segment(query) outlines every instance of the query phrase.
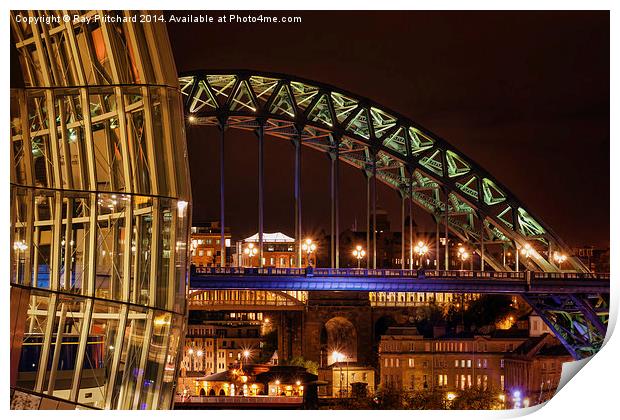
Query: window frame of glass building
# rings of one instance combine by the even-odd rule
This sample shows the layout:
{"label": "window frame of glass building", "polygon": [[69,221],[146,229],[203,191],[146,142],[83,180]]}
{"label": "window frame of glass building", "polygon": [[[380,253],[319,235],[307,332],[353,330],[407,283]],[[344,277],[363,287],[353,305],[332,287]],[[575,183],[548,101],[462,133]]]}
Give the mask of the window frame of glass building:
{"label": "window frame of glass building", "polygon": [[11,231],[11,323],[11,408],[47,409],[52,408],[169,409],[172,405],[185,331],[187,309],[189,228],[191,224],[191,194],[183,112],[176,70],[164,22],[133,23],[139,11],[11,11],[12,84],[10,93],[11,143]]}

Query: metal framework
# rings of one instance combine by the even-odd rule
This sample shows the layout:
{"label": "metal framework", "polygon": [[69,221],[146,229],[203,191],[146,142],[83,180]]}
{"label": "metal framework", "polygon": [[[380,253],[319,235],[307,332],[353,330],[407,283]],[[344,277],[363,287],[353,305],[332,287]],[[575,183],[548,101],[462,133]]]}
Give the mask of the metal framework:
{"label": "metal framework", "polygon": [[[292,273],[288,283],[281,277],[270,275],[269,281],[250,274],[220,273],[238,286],[270,289],[288,287],[298,290],[442,291],[526,294],[530,302],[576,358],[592,354],[599,348],[606,331],[607,288],[580,291],[591,292],[599,305],[587,305],[589,299],[577,298],[575,284],[565,277],[541,280],[539,288],[533,288],[529,278],[522,277],[509,281],[495,278],[493,272],[500,274],[513,271],[556,273],[563,271],[587,274],[588,270],[576,257],[568,257],[562,271],[553,258],[556,253],[570,254],[569,249],[553,231],[495,178],[452,145],[408,118],[368,99],[328,85],[287,75],[243,70],[207,70],[183,74],[179,79],[188,122],[192,124],[217,126],[222,130],[221,140],[224,145],[223,129],[233,128],[255,132],[259,140],[259,236],[263,234],[264,168],[263,143],[265,135],[290,141],[295,147],[295,233],[299,253],[302,238],[301,191],[301,145],[326,153],[331,161],[331,267],[338,270],[339,163],[344,162],[362,171],[366,178],[367,216],[367,268],[377,269],[376,182],[380,181],[397,191],[402,200],[401,219],[404,234],[406,213],[411,218],[413,204],[417,205],[432,215],[437,225],[435,241],[436,269],[440,269],[440,229],[447,241],[451,232],[479,256],[479,277],[465,285],[448,278],[438,290],[437,279],[420,279],[411,272],[405,276],[414,277],[418,282],[395,280],[389,277],[379,280],[368,273],[357,277],[348,273],[328,273],[334,281],[314,276],[298,279],[305,273]],[[413,269],[413,230],[410,222],[407,247],[403,233],[401,269],[405,270],[405,249],[409,249],[409,270]],[[450,252],[444,245],[443,270],[450,270]],[[209,287],[231,287],[211,278]],[[508,252],[514,254],[514,263],[505,258]],[[573,290],[571,299],[565,300],[566,290]]]}
{"label": "metal framework", "polygon": [[[11,90],[10,168],[11,172],[11,386],[25,391],[62,398],[75,405],[112,409],[169,409],[173,401],[176,367],[185,329],[189,221],[191,217],[191,197],[182,108],[176,71],[164,23],[134,24],[141,11],[49,11],[11,11],[12,34],[25,86]],[[117,16],[117,23],[104,21],[101,16]],[[62,17],[80,17],[67,22]]]}
{"label": "metal framework", "polygon": [[[471,247],[480,257],[482,269],[486,265],[494,270],[503,271],[529,269],[549,272],[560,270],[553,259],[554,252],[568,253],[568,247],[503,185],[471,159],[444,140],[409,119],[370,100],[331,86],[286,75],[242,70],[208,71],[184,74],[179,79],[189,123],[255,131],[261,146],[264,135],[290,140],[296,146],[295,195],[295,224],[298,243],[301,239],[300,144],[327,153],[331,160],[332,244],[337,244],[338,212],[338,163],[342,161],[363,171],[367,178],[368,268],[376,268],[376,232],[370,233],[376,221],[376,180],[380,181],[397,190],[403,199],[416,204],[434,216],[435,220]],[[260,146],[259,152],[259,232],[262,231],[263,209],[263,157]],[[576,258],[570,256],[564,266],[576,271],[587,271],[586,267]],[[514,266],[509,266],[502,256],[508,250],[517,256]],[[332,267],[339,267],[337,246],[331,250]],[[518,260],[518,251],[528,246],[529,257]],[[449,269],[449,256],[446,249],[444,268]]]}

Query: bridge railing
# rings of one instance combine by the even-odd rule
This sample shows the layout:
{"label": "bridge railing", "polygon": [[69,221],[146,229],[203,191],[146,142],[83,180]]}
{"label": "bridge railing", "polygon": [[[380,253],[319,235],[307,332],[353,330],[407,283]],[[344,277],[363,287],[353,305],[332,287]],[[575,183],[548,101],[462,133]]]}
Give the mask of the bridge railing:
{"label": "bridge railing", "polygon": [[320,277],[359,277],[363,278],[374,277],[431,278],[463,278],[486,279],[521,280],[529,278],[536,279],[586,279],[609,280],[611,276],[607,273],[586,273],[564,272],[559,273],[547,272],[529,272],[525,271],[515,272],[456,270],[444,270],[422,269],[418,270],[347,268],[268,268],[243,267],[192,267],[192,273],[206,275],[236,275],[269,276],[297,276]]}

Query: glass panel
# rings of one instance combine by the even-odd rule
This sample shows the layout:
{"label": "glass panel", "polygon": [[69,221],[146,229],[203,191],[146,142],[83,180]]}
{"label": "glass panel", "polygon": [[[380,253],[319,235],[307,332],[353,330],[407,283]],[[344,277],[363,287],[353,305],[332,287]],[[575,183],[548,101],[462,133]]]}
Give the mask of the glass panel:
{"label": "glass panel", "polygon": [[159,224],[159,251],[157,276],[156,301],[154,306],[164,309],[168,309],[172,306],[175,289],[171,283],[172,278],[171,271],[174,250],[172,242],[174,240],[173,207],[173,200],[167,199],[159,199],[160,207],[159,213],[160,217]]}
{"label": "glass panel", "polygon": [[[126,113],[127,125],[127,134],[129,143],[134,180],[137,193],[151,193],[150,183],[151,175],[149,170],[146,140],[146,132],[144,110],[141,103],[142,97],[140,91],[136,90],[130,94],[125,94],[125,107],[131,110]],[[132,106],[129,104],[136,104]]]}
{"label": "glass panel", "polygon": [[48,308],[50,304],[50,299],[47,291],[36,291],[32,290],[28,306],[21,308],[17,319],[25,320],[24,331],[19,362],[16,386],[25,389],[34,390],[37,371],[39,367],[39,363],[43,344],[43,340],[48,320]]}
{"label": "glass panel", "polygon": [[133,232],[135,245],[132,245],[132,251],[135,246],[135,253],[133,257],[133,275],[131,293],[131,302],[143,305],[151,305],[150,299],[151,268],[153,213],[153,205],[155,200],[151,197],[137,196],[134,199],[134,228]]}
{"label": "glass panel", "polygon": [[[185,320],[183,316],[179,315],[173,315],[171,326],[169,333],[169,341],[167,345],[168,351],[165,360],[164,371],[160,383],[161,390],[160,391],[159,409],[170,409],[173,396],[174,380],[177,364],[177,357],[179,356],[180,342],[183,331],[185,327]],[[154,405],[152,408],[156,408]]]}
{"label": "glass panel", "polygon": [[75,296],[58,295],[58,301],[54,318],[54,324],[50,341],[50,349],[48,357],[47,371],[44,383],[43,390],[51,391],[50,395],[67,400],[69,399],[77,362],[80,343],[80,335],[84,327],[86,304],[86,299]]}
{"label": "glass panel", "polygon": [[33,285],[40,288],[51,288],[52,255],[54,246],[60,246],[60,244],[53,240],[53,216],[55,198],[53,192],[48,190],[36,190],[34,198],[34,208],[35,228],[33,234]]}
{"label": "glass panel", "polygon": [[113,194],[103,193],[98,195],[98,201],[97,239],[96,246],[97,252],[96,263],[95,296],[101,298],[117,300],[122,300],[124,246],[124,241],[127,234],[126,225],[126,210],[130,204],[130,196],[122,194]]}
{"label": "glass panel", "polygon": [[14,188],[12,192],[13,217],[14,217],[13,227],[12,260],[11,282],[24,285],[30,285],[30,278],[28,278],[27,270],[29,267],[32,250],[29,246],[30,240],[29,236],[32,230],[31,225],[28,218],[33,206],[31,191],[24,188]]}
{"label": "glass panel", "polygon": [[128,319],[124,333],[123,348],[118,369],[114,388],[112,391],[112,401],[111,408],[122,409],[132,409],[137,385],[138,376],[140,376],[140,362],[143,351],[148,351],[148,347],[144,346],[145,342],[144,337],[146,325],[146,309],[138,308],[133,308],[129,312]]}
{"label": "glass panel", "polygon": [[[163,115],[162,104],[162,99],[161,88],[150,88],[151,112],[151,120],[153,133],[153,137],[152,141],[154,150],[156,171],[159,193],[158,195],[171,196],[170,183],[174,182],[174,178],[170,178],[169,174],[173,173],[170,167],[171,163],[170,160],[171,156],[167,152],[166,144],[169,140],[167,136],[170,134],[164,131],[168,126],[163,124],[170,122],[166,119],[167,115]],[[175,148],[176,144],[171,147]]]}
{"label": "glass panel", "polygon": [[80,385],[77,402],[99,408],[105,408],[106,391],[111,392],[112,388],[108,388],[114,354],[122,349],[115,348],[118,331],[121,305],[113,303],[101,302],[95,302],[90,327]]}
{"label": "glass panel", "polygon": [[185,314],[186,297],[188,290],[187,255],[188,249],[187,245],[188,241],[188,223],[190,219],[189,210],[187,206],[179,205],[180,201],[177,201],[177,210],[176,229],[175,240],[176,238],[175,251],[175,280],[176,284],[173,285],[175,289],[175,298],[173,312]]}
{"label": "glass panel", "polygon": [[140,409],[146,409],[154,406],[154,397],[162,390],[157,385],[161,383],[166,363],[166,356],[168,345],[172,314],[160,312],[156,312],[153,321],[153,331],[149,341],[150,349],[146,363],[142,385],[140,401],[138,407]]}

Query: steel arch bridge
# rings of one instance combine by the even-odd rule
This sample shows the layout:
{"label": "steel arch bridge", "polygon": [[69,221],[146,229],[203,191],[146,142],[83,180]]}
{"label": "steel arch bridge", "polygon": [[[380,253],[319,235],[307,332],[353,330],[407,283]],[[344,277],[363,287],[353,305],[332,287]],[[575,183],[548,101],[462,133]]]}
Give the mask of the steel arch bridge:
{"label": "steel arch bridge", "polygon": [[[339,269],[338,242],[338,168],[341,161],[363,171],[367,180],[367,232],[371,231],[371,215],[376,215],[376,182],[380,181],[397,191],[402,198],[404,231],[405,202],[417,205],[432,215],[438,227],[442,225],[447,239],[449,232],[467,243],[480,258],[480,271],[485,273],[485,266],[496,272],[527,270],[551,273],[563,271],[587,273],[588,269],[575,257],[568,256],[563,270],[553,261],[556,254],[570,255],[568,247],[549,227],[488,172],[448,142],[406,117],[368,99],[328,85],[287,75],[246,70],[204,70],[184,74],[179,78],[188,124],[219,127],[221,144],[220,165],[224,166],[225,131],[232,128],[256,132],[259,142],[259,243],[263,235],[264,168],[263,143],[265,135],[291,141],[295,147],[295,232],[299,262],[301,258],[301,150],[303,146],[327,153],[331,160],[331,259],[333,268]],[[573,293],[568,299],[564,293],[521,294],[545,320],[575,358],[592,355],[600,346],[606,333],[608,293]],[[367,237],[367,250],[372,250],[373,264],[367,259],[368,268],[376,269],[376,229],[373,229],[372,247],[369,232]],[[495,251],[498,246],[513,251],[516,259],[513,267]],[[224,255],[224,182],[222,176],[221,197],[222,255]],[[196,282],[214,282],[221,285],[222,280],[196,276]],[[449,271],[449,251],[446,245],[443,266]],[[413,252],[411,226],[409,236],[409,253]],[[437,270],[442,268],[437,244]],[[519,253],[527,249],[527,257],[519,261]],[[410,253],[410,270],[413,259]]]}
{"label": "steel arch bridge", "polygon": [[[499,243],[516,251],[526,246],[532,246],[529,258],[521,263],[533,269],[550,272],[559,270],[553,259],[555,252],[568,254],[568,248],[554,232],[494,177],[450,144],[406,117],[363,97],[320,83],[281,74],[228,70],[224,71],[202,71],[180,76],[180,86],[185,99],[186,112],[191,123],[249,130],[288,140],[329,154],[335,166],[341,161],[363,170],[369,180],[378,180],[397,190],[401,197],[409,199],[429,213],[460,239],[476,246],[476,253],[495,270],[508,271],[512,269],[489,252],[484,253],[485,246]],[[566,264],[578,271],[587,271],[586,267],[576,258],[570,256]]]}

